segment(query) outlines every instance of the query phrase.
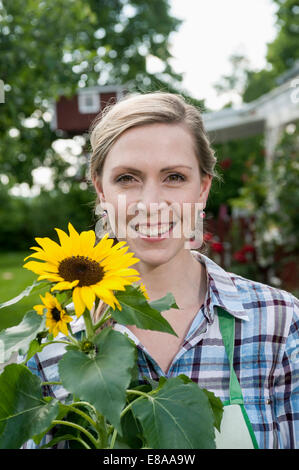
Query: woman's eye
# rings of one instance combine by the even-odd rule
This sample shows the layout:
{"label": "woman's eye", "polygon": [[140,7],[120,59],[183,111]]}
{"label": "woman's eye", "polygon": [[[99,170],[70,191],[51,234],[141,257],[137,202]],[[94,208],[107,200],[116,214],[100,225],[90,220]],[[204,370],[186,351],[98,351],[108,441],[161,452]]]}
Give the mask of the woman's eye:
{"label": "woman's eye", "polygon": [[132,181],[132,179],[134,179],[131,175],[125,174],[127,175],[122,175],[117,178],[116,181],[117,182],[126,183]]}
{"label": "woman's eye", "polygon": [[172,182],[177,182],[184,181],[185,179],[183,175],[177,174],[172,174],[168,176],[169,179],[170,177]]}

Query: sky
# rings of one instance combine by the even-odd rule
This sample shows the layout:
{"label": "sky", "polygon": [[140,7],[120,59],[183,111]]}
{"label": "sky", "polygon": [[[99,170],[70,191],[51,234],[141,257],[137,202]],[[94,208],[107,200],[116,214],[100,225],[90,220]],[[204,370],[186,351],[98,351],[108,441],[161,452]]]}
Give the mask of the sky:
{"label": "sky", "polygon": [[171,64],[176,72],[182,72],[184,76],[183,87],[196,98],[205,100],[207,107],[213,110],[219,109],[229,100],[219,97],[213,87],[214,83],[218,82],[222,75],[229,74],[231,70],[229,60],[229,56],[233,53],[244,54],[249,60],[250,69],[259,70],[265,67],[266,59],[267,43],[272,42],[277,33],[275,12],[277,8],[272,0],[169,0],[172,16],[185,20],[178,30],[170,36],[172,58]]}
{"label": "sky", "polygon": [[[275,12],[277,8],[272,0],[169,0],[170,12],[173,16],[184,20],[177,32],[171,33],[170,38],[170,51],[173,57],[170,62],[175,72],[183,73],[183,88],[192,96],[199,99],[205,99],[206,106],[213,111],[220,109],[229,100],[227,96],[218,96],[213,86],[222,76],[231,72],[229,56],[234,53],[243,54],[248,58],[250,69],[259,70],[266,66],[266,59],[267,43],[273,41],[277,33]],[[38,185],[42,184],[48,189],[52,189],[50,169],[41,167],[35,170],[33,175],[36,186],[31,191],[25,183],[12,189],[15,195],[34,195],[39,193]],[[148,63],[152,71],[159,71],[160,63],[153,60]],[[73,142],[69,142],[74,156],[78,146]]]}

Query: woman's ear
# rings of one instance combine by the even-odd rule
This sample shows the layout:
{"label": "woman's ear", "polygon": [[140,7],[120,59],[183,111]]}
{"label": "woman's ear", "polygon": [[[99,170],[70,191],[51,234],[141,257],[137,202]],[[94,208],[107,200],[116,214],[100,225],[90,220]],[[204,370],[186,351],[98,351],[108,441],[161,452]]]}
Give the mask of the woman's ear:
{"label": "woman's ear", "polygon": [[212,176],[208,174],[206,174],[202,177],[201,181],[201,185],[199,202],[201,202],[204,204],[203,209],[206,205],[206,202],[208,198],[208,197],[212,182]]}
{"label": "woman's ear", "polygon": [[92,182],[95,188],[97,194],[101,204],[105,202],[105,197],[103,191],[102,184],[99,177],[98,178],[97,176],[92,178]]}

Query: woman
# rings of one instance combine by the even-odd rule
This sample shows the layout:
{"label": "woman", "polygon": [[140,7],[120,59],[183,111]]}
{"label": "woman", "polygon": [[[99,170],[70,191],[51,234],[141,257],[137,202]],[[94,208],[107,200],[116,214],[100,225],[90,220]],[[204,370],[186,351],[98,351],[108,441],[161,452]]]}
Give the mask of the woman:
{"label": "woman", "polygon": [[[233,434],[243,436],[241,440],[221,445],[233,448],[247,446],[242,439],[250,439],[253,446],[261,448],[296,448],[298,443],[298,324],[299,302],[292,294],[227,272],[202,253],[193,248],[202,246],[202,220],[213,178],[220,178],[215,171],[216,158],[205,133],[200,112],[177,95],[159,92],[128,97],[105,110],[100,120],[96,122],[91,133],[92,155],[90,165],[90,177],[98,197],[97,201],[105,212],[108,225],[103,225],[99,238],[107,230],[118,240],[125,240],[140,261],[137,267],[151,301],[172,292],[180,309],[172,309],[163,314],[176,332],[177,337],[165,333],[143,330],[131,325],[125,327],[115,324],[114,328],[129,334],[138,346],[138,363],[141,382],[143,374],[157,380],[161,376],[171,377],[184,373],[200,386],[212,391],[227,405],[236,405],[233,412],[227,413],[229,424],[235,426]],[[96,319],[106,305],[101,305],[94,315]],[[42,361],[38,367],[45,372]]]}

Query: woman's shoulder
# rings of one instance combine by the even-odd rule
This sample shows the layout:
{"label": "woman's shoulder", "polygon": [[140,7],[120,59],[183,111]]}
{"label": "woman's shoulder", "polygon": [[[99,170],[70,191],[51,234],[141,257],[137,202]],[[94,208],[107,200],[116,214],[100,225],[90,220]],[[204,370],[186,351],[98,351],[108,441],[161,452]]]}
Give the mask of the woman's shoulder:
{"label": "woman's shoulder", "polygon": [[192,251],[192,254],[200,261],[204,263],[208,274],[210,295],[215,303],[220,302],[222,306],[233,313],[237,311],[240,318],[248,318],[247,327],[243,326],[251,335],[268,334],[275,336],[279,333],[279,335],[287,336],[292,324],[298,325],[299,319],[299,300],[291,293],[283,289],[276,287],[248,278],[236,273],[228,271],[219,265],[202,253]]}
{"label": "woman's shoulder", "polygon": [[243,305],[250,319],[260,320],[261,325],[265,324],[268,328],[272,326],[276,332],[279,324],[280,333],[284,329],[284,335],[287,335],[293,323],[299,323],[299,300],[292,293],[280,288],[276,287],[254,280],[249,279],[229,271],[228,274],[240,294]]}

